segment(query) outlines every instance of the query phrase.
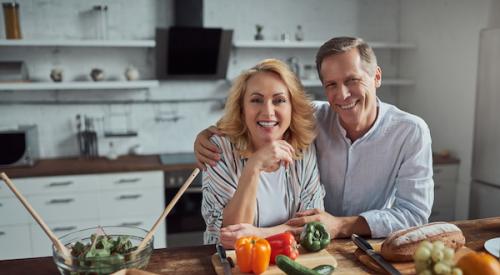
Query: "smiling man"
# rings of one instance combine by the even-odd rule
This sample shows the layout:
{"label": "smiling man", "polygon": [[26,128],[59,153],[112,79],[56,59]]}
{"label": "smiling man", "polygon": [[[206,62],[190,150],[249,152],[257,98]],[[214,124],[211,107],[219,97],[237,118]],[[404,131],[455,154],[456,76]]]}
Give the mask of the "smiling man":
{"label": "smiling man", "polygon": [[333,237],[348,237],[353,233],[369,235],[374,238],[384,237],[396,230],[427,223],[430,215],[433,201],[432,156],[430,132],[427,125],[421,118],[402,111],[392,105],[381,102],[376,95],[376,89],[382,85],[382,73],[372,49],[362,39],[349,37],[338,37],[328,41],[319,48],[316,58],[317,69],[329,103],[316,101],[316,114],[319,130],[316,143],[321,182],[326,187],[325,211],[314,210],[298,213],[298,218],[290,220],[288,224],[298,226],[313,220],[320,220],[328,226]]}
{"label": "smiling man", "polygon": [[[323,85],[328,102],[315,102],[318,133],[315,142],[321,183],[325,186],[326,195],[324,199],[325,211],[313,209],[297,213],[287,224],[301,230],[301,226],[310,221],[320,221],[326,224],[333,238],[349,237],[353,233],[370,236],[376,238],[384,237],[397,230],[427,223],[430,215],[433,201],[433,180],[431,139],[428,127],[422,119],[381,101],[376,95],[376,91],[382,84],[382,73],[372,49],[362,39],[350,37],[337,37],[328,41],[319,48],[316,58],[317,70]],[[214,128],[203,131],[199,134],[195,143],[195,153],[202,169],[201,163],[208,163],[213,166],[218,159],[217,148],[207,140],[212,132],[217,133]]]}

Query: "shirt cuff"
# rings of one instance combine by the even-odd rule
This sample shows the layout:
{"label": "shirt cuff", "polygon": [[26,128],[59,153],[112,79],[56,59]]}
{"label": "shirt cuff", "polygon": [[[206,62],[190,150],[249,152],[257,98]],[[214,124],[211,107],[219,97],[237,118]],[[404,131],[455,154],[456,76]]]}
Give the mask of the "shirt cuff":
{"label": "shirt cuff", "polygon": [[391,227],[383,216],[385,216],[378,210],[372,210],[361,213],[359,216],[363,217],[366,221],[370,229],[371,233],[371,238],[383,238],[388,236],[391,232]]}

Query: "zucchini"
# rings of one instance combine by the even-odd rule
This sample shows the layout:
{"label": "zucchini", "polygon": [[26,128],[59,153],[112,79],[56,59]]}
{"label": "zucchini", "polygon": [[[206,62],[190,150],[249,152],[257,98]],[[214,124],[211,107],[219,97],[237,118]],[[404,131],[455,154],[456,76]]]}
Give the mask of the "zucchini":
{"label": "zucchini", "polygon": [[289,275],[319,275],[321,274],[312,269],[306,267],[294,261],[288,257],[284,255],[280,255],[276,256],[276,265],[284,272]]}
{"label": "zucchini", "polygon": [[318,273],[318,274],[323,275],[328,275],[332,274],[335,269],[336,268],[330,265],[320,265],[315,267],[312,269]]}

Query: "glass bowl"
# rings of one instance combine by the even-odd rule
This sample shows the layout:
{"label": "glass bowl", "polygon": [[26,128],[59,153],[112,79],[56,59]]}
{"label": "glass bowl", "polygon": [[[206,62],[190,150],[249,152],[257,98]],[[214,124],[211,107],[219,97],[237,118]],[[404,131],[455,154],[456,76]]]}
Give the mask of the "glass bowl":
{"label": "glass bowl", "polygon": [[[107,256],[103,256],[90,260],[83,260],[80,258],[72,256],[71,263],[65,260],[62,254],[53,247],[53,259],[61,274],[65,275],[68,274],[109,274],[124,268],[135,268],[140,269],[146,267],[148,263],[153,250],[153,237],[141,251],[135,250],[126,254],[122,257],[115,255]],[[119,236],[127,236],[134,246],[138,246],[149,231],[135,227],[113,226],[104,226],[100,228],[104,231],[106,235],[116,238]],[[61,237],[60,240],[64,245],[70,248],[78,241],[84,244],[91,244],[91,235],[97,233],[98,227],[94,227],[70,233]]]}

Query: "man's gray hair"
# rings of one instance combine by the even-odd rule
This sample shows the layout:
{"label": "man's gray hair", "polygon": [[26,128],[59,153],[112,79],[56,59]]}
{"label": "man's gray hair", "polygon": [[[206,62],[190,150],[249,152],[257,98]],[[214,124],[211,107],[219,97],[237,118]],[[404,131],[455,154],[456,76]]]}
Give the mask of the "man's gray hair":
{"label": "man's gray hair", "polygon": [[318,73],[320,79],[323,80],[321,73],[321,65],[324,59],[329,56],[338,54],[346,52],[354,48],[357,48],[364,66],[364,70],[370,75],[374,75],[377,67],[377,60],[375,54],[372,49],[365,41],[360,38],[352,37],[336,37],[329,40],[322,45],[319,49],[316,55],[316,65]]}

